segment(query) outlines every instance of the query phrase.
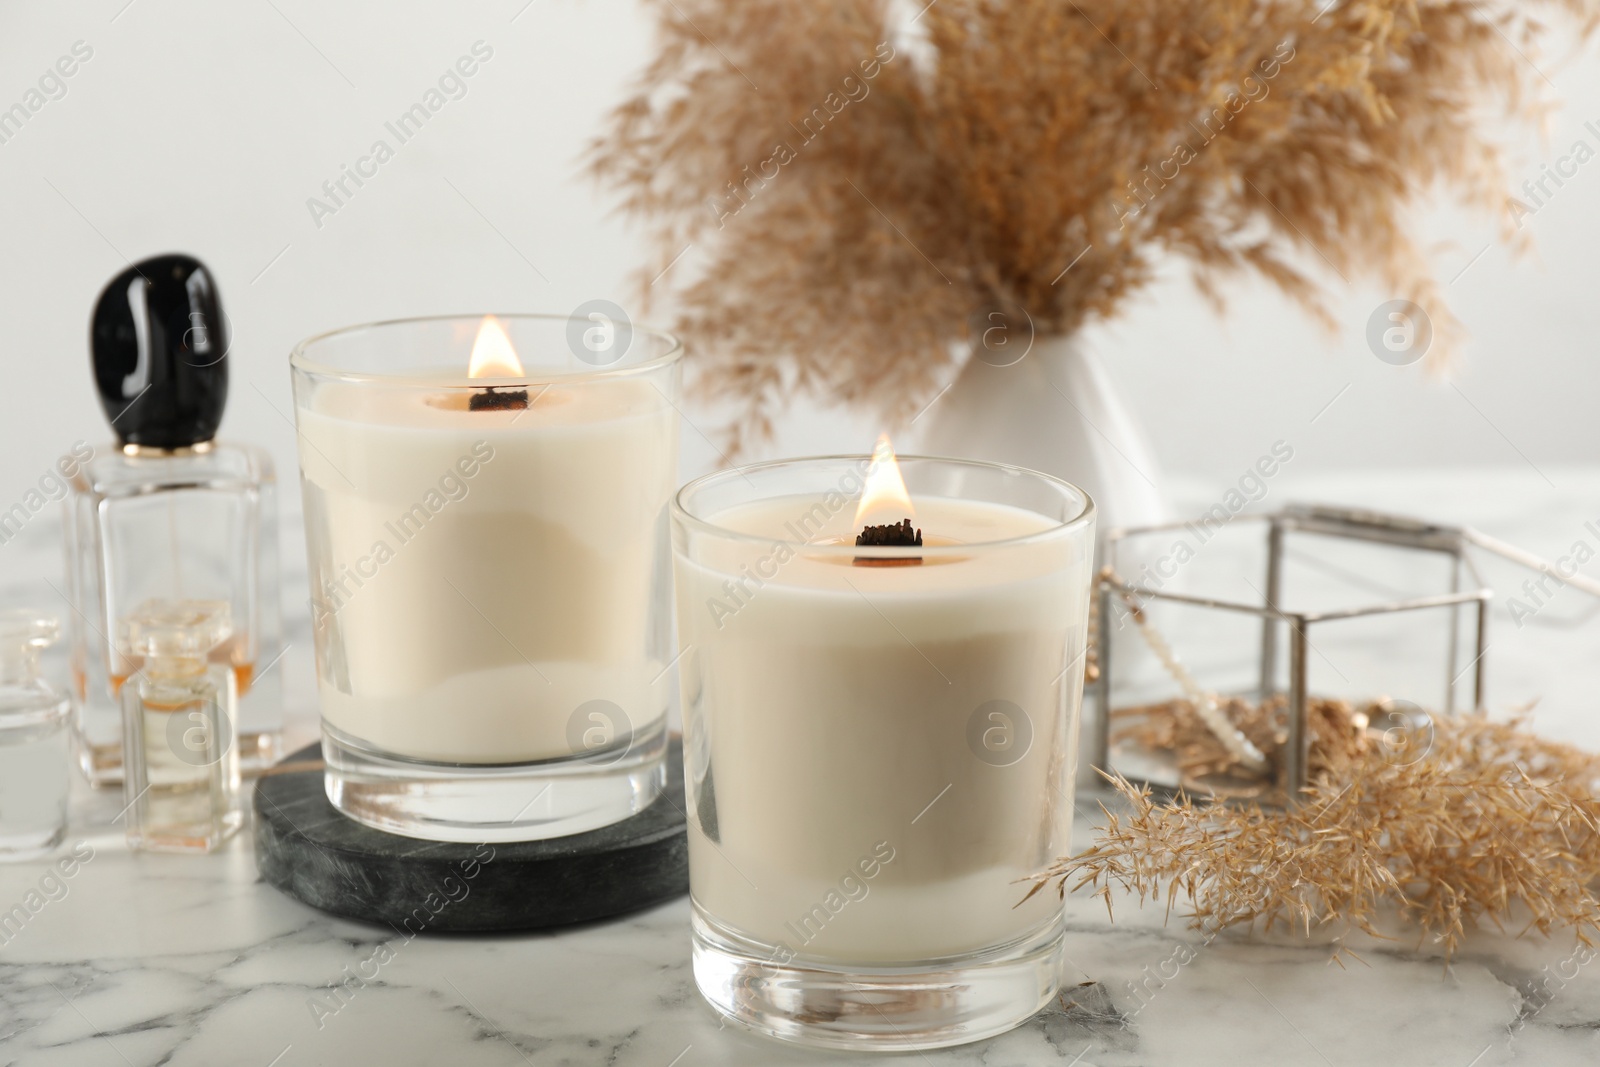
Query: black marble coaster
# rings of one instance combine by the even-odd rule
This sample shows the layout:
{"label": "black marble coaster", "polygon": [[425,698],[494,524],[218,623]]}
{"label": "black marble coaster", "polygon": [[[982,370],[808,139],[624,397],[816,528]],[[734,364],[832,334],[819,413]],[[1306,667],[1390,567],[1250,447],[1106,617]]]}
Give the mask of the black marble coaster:
{"label": "black marble coaster", "polygon": [[258,782],[254,790],[256,858],[263,880],[308,905],[345,917],[390,925],[404,933],[521,931],[542,929],[614,917],[680,896],[689,890],[682,741],[674,736],[668,750],[666,791],[647,810],[622,822],[590,832],[541,841],[488,844],[429,842],[374,830],[344,816],[325,797],[320,744],[293,753]]}

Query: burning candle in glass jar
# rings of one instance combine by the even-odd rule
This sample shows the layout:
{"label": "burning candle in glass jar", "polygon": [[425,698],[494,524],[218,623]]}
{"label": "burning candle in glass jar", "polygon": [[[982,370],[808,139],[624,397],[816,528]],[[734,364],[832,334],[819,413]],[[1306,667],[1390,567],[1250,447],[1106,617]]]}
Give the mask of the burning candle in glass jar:
{"label": "burning candle in glass jar", "polygon": [[767,967],[810,962],[871,972],[984,953],[999,945],[1059,936],[1059,902],[1044,893],[1022,904],[1018,882],[1067,850],[1081,675],[1093,540],[1093,507],[1079,490],[1043,475],[989,464],[895,456],[884,438],[870,461],[845,457],[757,465],[700,479],[680,492],[674,510],[679,623],[690,789],[691,882],[697,917],[696,952],[725,960],[731,943]]}
{"label": "burning candle in glass jar", "polygon": [[[667,627],[656,606],[664,596],[662,523],[676,475],[677,415],[668,395],[675,384],[677,346],[652,364],[604,371],[582,364],[529,379],[505,325],[489,315],[480,321],[417,320],[342,331],[307,343],[296,384],[322,709],[330,735],[403,759],[469,764],[508,764],[573,756],[586,750],[586,705],[601,706],[614,737],[662,730],[666,704]],[[319,344],[336,360],[358,344],[383,358],[384,373],[344,373],[311,362]],[[456,345],[467,328],[477,331],[466,366],[440,366],[429,349]]]}

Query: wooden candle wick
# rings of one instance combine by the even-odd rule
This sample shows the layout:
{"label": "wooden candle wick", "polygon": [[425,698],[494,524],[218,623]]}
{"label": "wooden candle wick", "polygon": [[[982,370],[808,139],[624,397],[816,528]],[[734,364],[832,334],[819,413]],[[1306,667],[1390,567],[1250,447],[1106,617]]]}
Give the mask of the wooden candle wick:
{"label": "wooden candle wick", "polygon": [[[922,531],[912,527],[911,520],[908,518],[897,524],[867,525],[857,537],[855,543],[859,547],[871,546],[880,547],[921,547],[923,543]],[[894,566],[917,565],[922,563],[922,557],[876,557],[858,556],[853,559],[854,564],[860,566]]]}
{"label": "wooden candle wick", "polygon": [[526,409],[529,403],[527,389],[517,389],[498,392],[494,386],[487,386],[482,391],[476,392],[469,398],[469,411],[492,410],[505,410]]}

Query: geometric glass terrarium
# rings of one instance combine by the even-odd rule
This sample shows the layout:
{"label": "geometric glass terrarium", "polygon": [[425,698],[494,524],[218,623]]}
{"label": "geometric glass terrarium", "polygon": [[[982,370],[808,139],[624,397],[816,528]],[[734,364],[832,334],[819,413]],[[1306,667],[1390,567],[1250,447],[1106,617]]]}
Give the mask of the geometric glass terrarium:
{"label": "geometric glass terrarium", "polygon": [[1484,541],[1472,531],[1357,509],[1293,504],[1274,513],[1235,516],[1219,506],[1198,520],[1106,531],[1096,601],[1097,677],[1087,693],[1097,711],[1093,765],[1157,788],[1291,804],[1313,776],[1311,739],[1328,700],[1347,700],[1353,712],[1339,720],[1369,730],[1390,760],[1420,760],[1432,741],[1431,713],[1483,708],[1487,616],[1491,596],[1465,548]]}

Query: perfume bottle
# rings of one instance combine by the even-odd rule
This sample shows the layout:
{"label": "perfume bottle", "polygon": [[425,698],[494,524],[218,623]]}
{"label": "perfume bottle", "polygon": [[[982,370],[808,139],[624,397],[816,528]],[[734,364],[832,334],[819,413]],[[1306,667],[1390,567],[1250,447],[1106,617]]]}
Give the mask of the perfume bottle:
{"label": "perfume bottle", "polygon": [[71,704],[69,698],[42,678],[39,653],[58,639],[58,621],[30,610],[0,611],[0,860],[22,860],[45,854],[63,841],[66,825],[70,766],[69,727]]}
{"label": "perfume bottle", "polygon": [[80,710],[74,731],[80,767],[95,786],[123,780],[119,693],[142,666],[140,654],[116,647],[116,628],[135,606],[152,599],[217,600],[230,606],[231,637],[210,651],[210,660],[232,671],[240,697],[240,730],[233,740],[246,773],[267,767],[278,758],[283,703],[275,663],[281,652],[275,483],[272,461],[263,449],[214,440],[227,397],[229,330],[210,271],[199,261],[184,255],[164,255],[142,261],[112,280],[98,298],[90,328],[93,368],[101,402],[117,438],[117,447],[98,449],[73,480],[66,522],[69,595],[73,603],[73,683]]}
{"label": "perfume bottle", "polygon": [[146,600],[119,623],[117,645],[124,654],[141,662],[141,669],[122,684],[124,792],[128,842],[132,848],[159,851],[213,851],[239,827],[243,816],[237,803],[240,775],[236,733],[237,674],[228,663],[215,661],[213,654],[233,637],[229,604],[220,600]]}

